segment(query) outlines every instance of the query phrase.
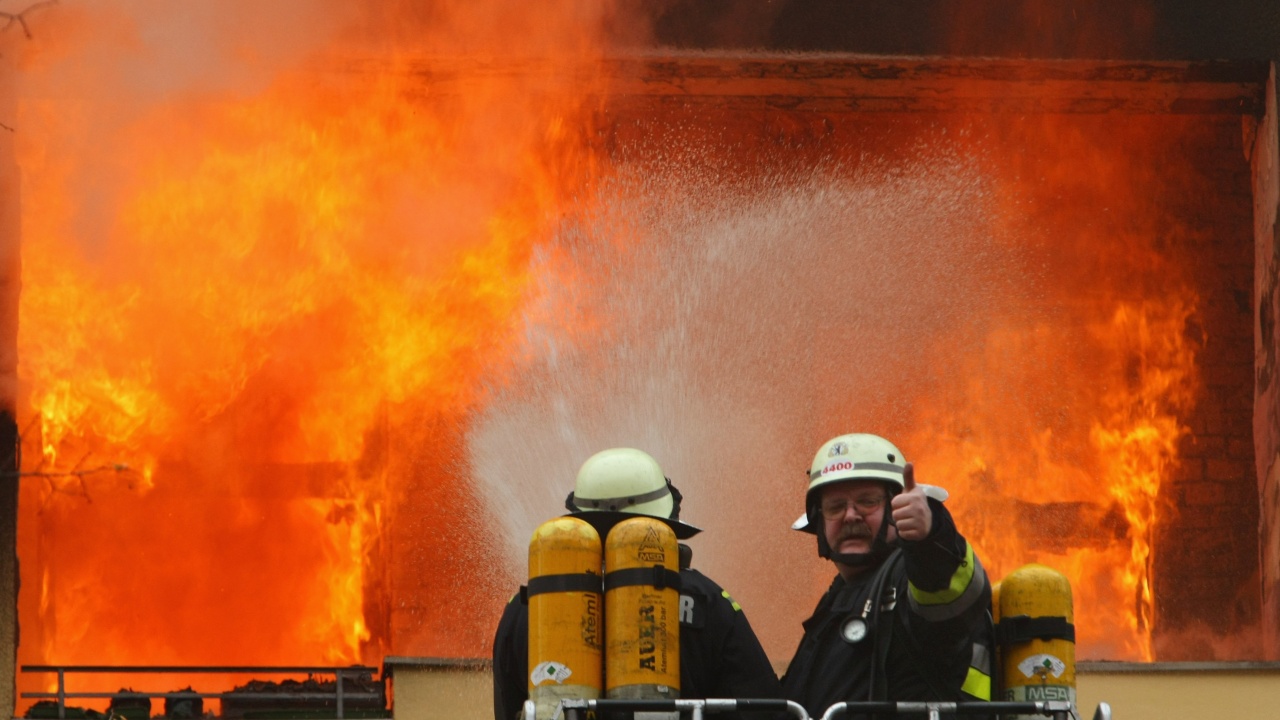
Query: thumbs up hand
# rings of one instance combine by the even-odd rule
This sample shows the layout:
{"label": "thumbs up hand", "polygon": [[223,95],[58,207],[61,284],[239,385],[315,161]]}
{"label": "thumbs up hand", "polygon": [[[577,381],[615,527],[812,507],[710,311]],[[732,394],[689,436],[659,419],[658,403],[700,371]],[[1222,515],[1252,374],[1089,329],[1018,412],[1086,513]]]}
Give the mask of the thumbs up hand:
{"label": "thumbs up hand", "polygon": [[904,490],[892,499],[891,504],[893,521],[899,537],[908,541],[924,540],[929,535],[932,525],[932,514],[924,489],[915,483],[913,463],[906,463],[903,476]]}

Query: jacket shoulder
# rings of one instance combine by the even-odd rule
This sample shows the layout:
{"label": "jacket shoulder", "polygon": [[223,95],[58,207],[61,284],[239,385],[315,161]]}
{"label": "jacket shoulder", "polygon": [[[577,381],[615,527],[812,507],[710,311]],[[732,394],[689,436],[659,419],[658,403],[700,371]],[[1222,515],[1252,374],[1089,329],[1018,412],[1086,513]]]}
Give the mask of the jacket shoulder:
{"label": "jacket shoulder", "polygon": [[717,595],[724,589],[719,585],[697,569],[687,568],[680,571],[681,582],[684,587],[706,591],[714,590],[713,594]]}

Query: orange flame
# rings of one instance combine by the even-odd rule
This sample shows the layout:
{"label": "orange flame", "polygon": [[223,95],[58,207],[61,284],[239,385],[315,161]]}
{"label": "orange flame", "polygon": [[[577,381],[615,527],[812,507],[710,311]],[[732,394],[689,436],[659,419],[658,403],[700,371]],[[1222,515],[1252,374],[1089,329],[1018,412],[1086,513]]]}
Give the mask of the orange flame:
{"label": "orange flame", "polygon": [[[1173,520],[1172,505],[1161,497],[1179,463],[1179,443],[1189,432],[1186,423],[1201,389],[1194,337],[1199,300],[1158,246],[1183,228],[1161,229],[1158,211],[1136,192],[1178,180],[1146,178],[1140,165],[1111,155],[1082,128],[1086,122],[1047,118],[1023,141],[1043,144],[1009,174],[1001,196],[1007,204],[1029,203],[1004,217],[1019,219],[1006,230],[1015,238],[1035,238],[1037,226],[1051,229],[1039,252],[1053,258],[1058,286],[1024,291],[1049,295],[1051,307],[1027,308],[1024,317],[992,317],[983,352],[966,360],[942,382],[955,385],[940,403],[933,397],[912,441],[924,450],[922,463],[945,478],[962,477],[952,501],[960,524],[975,541],[994,580],[1026,563],[1037,562],[1057,568],[1071,579],[1076,609],[1078,641],[1084,656],[1152,661],[1153,599],[1152,539],[1158,522]],[[1168,136],[1154,142],[1141,121],[1123,132],[1130,142],[1162,145],[1181,131],[1165,126]],[[1100,205],[1125,221],[1119,228],[1072,215]],[[1100,288],[1092,275],[1105,266],[1110,284]]]}
{"label": "orange flame", "polygon": [[1091,430],[1091,440],[1101,456],[1110,460],[1103,466],[1103,483],[1123,509],[1130,528],[1131,552],[1123,571],[1123,589],[1134,597],[1134,609],[1128,624],[1143,660],[1153,659],[1149,633],[1154,624],[1150,559],[1152,530],[1156,520],[1161,487],[1169,479],[1178,459],[1178,442],[1188,431],[1178,416],[1191,408],[1197,386],[1194,352],[1183,342],[1184,330],[1194,307],[1147,305],[1139,307],[1120,306],[1104,336],[1118,356],[1137,366],[1130,371],[1131,386],[1105,398],[1107,412]]}
{"label": "orange flame", "polygon": [[[566,183],[557,164],[584,165],[565,120],[578,106],[552,90],[537,98],[521,94],[514,80],[496,79],[459,96],[423,97],[412,67],[389,58],[351,84],[331,68],[283,76],[258,97],[187,97],[145,109],[83,145],[85,117],[72,117],[65,102],[31,99],[21,107],[22,125],[47,130],[24,135],[18,148],[27,183],[19,375],[26,389],[25,474],[20,544],[29,581],[23,585],[23,663],[160,664],[379,663],[391,644],[389,584],[420,567],[391,568],[386,546],[390,507],[421,472],[412,453],[392,458],[388,447],[408,437],[449,461],[449,433],[419,439],[423,422],[454,426],[483,392],[479,376],[494,376],[528,289],[529,258]],[[427,515],[466,511],[464,489]],[[165,682],[210,684],[205,678],[168,678]],[[136,684],[135,675],[100,681]]]}

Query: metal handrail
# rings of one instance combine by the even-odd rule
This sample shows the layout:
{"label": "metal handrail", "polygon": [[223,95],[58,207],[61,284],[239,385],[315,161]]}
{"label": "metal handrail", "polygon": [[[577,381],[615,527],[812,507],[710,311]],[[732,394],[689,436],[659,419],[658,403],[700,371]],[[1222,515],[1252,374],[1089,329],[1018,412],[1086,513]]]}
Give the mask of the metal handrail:
{"label": "metal handrail", "polygon": [[[23,665],[19,668],[23,672],[57,672],[57,692],[23,692],[20,697],[26,699],[57,699],[58,720],[66,719],[66,699],[71,698],[99,699],[129,696],[160,698],[261,699],[295,699],[306,700],[336,698],[336,719],[344,719],[344,699],[380,699],[384,694],[376,692],[344,692],[343,677],[357,677],[362,673],[374,674],[379,668],[359,665],[343,666],[118,666],[96,665]],[[295,675],[301,673],[335,675],[335,693],[294,692],[226,692],[208,693],[191,690],[181,691],[156,692],[128,690],[123,692],[67,692],[65,675],[69,673],[227,674]]]}
{"label": "metal handrail", "polygon": [[832,704],[824,713],[821,720],[831,720],[850,711],[865,713],[893,713],[902,715],[926,714],[929,720],[939,720],[942,713],[962,715],[995,715],[1028,714],[1041,715],[1059,720],[1067,720],[1077,717],[1071,703],[1066,701],[977,701],[955,702],[909,701],[852,701]]}
{"label": "metal handrail", "polygon": [[[714,713],[740,711],[785,712],[794,716],[799,720],[810,720],[810,716],[801,705],[793,701],[776,699],[719,699],[710,699],[634,700],[620,699],[564,699],[560,701],[556,716],[562,716],[567,720],[581,720],[586,712],[596,711],[690,713],[692,720],[702,720],[704,712]],[[524,720],[534,720],[535,701],[529,700],[524,705]]]}
{"label": "metal handrail", "polygon": [[[821,720],[831,720],[849,711],[865,713],[926,714],[930,720],[939,720],[942,713],[961,715],[1040,715],[1060,720],[1079,720],[1079,715],[1072,703],[1065,701],[976,701],[954,702],[910,701],[852,701],[833,704],[824,713]],[[601,711],[638,712],[689,712],[692,720],[702,720],[703,711],[712,713],[742,711],[787,712],[800,720],[811,720],[806,710],[794,701],[775,699],[698,699],[648,700],[594,699],[564,699],[559,702],[554,718],[568,720],[581,720],[584,712]],[[523,704],[522,720],[536,720],[536,702],[530,699]],[[1099,704],[1093,720],[1111,720],[1111,707],[1105,702]]]}

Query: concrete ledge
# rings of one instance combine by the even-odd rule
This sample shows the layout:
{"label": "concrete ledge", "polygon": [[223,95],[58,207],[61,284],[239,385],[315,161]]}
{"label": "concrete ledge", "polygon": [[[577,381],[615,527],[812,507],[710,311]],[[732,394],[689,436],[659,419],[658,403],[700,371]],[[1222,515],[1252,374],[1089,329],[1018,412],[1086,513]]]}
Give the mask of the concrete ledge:
{"label": "concrete ledge", "polygon": [[493,706],[491,660],[484,658],[386,657],[383,664],[385,677],[390,678],[392,719],[416,720],[492,720]]}
{"label": "concrete ledge", "polygon": [[1214,718],[1262,718],[1280,716],[1280,662],[1177,662],[1145,663],[1088,661],[1077,663],[1077,704],[1083,718],[1090,718],[1099,703],[1105,701],[1111,706],[1114,717],[1126,720],[1152,720]]}

